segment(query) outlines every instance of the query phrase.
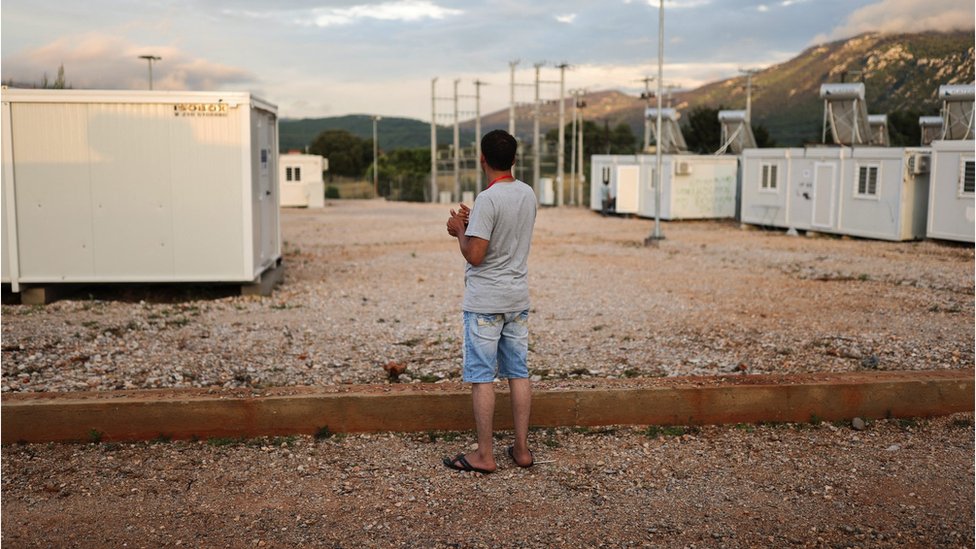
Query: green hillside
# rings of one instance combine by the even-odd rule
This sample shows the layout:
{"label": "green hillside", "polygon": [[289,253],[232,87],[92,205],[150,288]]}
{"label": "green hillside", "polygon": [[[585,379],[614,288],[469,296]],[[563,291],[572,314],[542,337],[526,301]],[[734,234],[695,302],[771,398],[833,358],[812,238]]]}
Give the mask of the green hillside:
{"label": "green hillside", "polygon": [[[282,119],[279,123],[279,147],[282,153],[291,150],[304,150],[305,146],[311,143],[319,133],[326,130],[337,129],[345,130],[363,139],[372,139],[373,133],[372,117],[368,115],[346,115],[348,116],[307,119]],[[408,148],[430,148],[430,124],[422,121],[406,118],[383,117],[378,124],[378,139],[380,148],[385,151]],[[453,142],[453,128],[444,126],[438,126],[438,142],[440,148]],[[473,132],[462,129],[460,135],[462,147],[466,145],[473,139]]]}

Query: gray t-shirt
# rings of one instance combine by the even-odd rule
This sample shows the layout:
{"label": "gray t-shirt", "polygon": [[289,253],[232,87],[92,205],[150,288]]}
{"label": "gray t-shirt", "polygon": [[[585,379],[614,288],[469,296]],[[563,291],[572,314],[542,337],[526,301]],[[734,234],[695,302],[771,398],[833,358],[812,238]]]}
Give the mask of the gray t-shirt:
{"label": "gray t-shirt", "polygon": [[495,313],[518,312],[529,309],[528,271],[527,262],[536,213],[536,197],[533,189],[523,182],[517,180],[513,182],[497,183],[478,195],[471,213],[465,234],[470,237],[478,237],[489,241],[484,260],[476,267],[466,263],[465,278],[465,293],[462,307],[464,311],[479,313]]}

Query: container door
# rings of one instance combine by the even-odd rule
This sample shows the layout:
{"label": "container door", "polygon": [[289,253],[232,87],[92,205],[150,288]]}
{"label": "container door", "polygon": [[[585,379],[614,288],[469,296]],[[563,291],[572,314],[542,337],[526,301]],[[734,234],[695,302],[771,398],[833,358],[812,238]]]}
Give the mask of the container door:
{"label": "container door", "polygon": [[833,217],[835,164],[817,163],[814,168],[814,182],[812,206],[813,208],[811,225],[815,227],[828,228],[833,228]]}
{"label": "container door", "polygon": [[276,245],[278,238],[278,225],[277,221],[278,197],[276,181],[278,155],[274,149],[275,137],[275,126],[272,118],[262,111],[251,110],[256,124],[257,150],[257,172],[256,187],[258,207],[259,227],[256,237],[256,263],[260,266],[267,266],[275,256]]}

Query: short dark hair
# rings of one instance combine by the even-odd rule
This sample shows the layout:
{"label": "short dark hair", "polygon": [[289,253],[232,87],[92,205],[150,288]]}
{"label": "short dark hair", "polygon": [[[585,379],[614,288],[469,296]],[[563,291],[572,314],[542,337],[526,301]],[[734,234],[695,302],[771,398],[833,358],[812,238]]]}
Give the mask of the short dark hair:
{"label": "short dark hair", "polygon": [[515,138],[507,132],[503,130],[493,130],[484,135],[481,142],[481,148],[487,164],[496,170],[508,170],[514,165],[517,149],[517,142]]}

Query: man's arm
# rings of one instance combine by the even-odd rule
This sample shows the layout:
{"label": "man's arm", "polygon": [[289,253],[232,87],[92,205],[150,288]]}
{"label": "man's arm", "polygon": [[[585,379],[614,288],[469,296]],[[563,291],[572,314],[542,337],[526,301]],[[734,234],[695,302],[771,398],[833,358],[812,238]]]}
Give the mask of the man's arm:
{"label": "man's arm", "polygon": [[467,262],[473,266],[479,266],[483,261],[488,247],[489,241],[478,237],[470,237],[465,234],[465,227],[464,220],[460,217],[453,216],[449,218],[447,226],[448,233],[457,238],[458,240],[460,252]]}

